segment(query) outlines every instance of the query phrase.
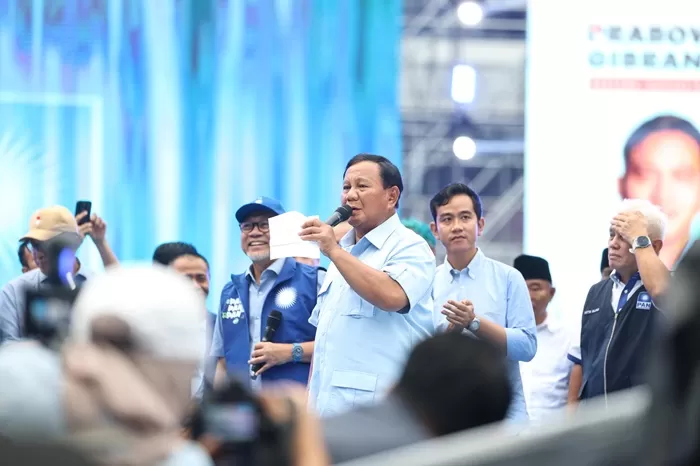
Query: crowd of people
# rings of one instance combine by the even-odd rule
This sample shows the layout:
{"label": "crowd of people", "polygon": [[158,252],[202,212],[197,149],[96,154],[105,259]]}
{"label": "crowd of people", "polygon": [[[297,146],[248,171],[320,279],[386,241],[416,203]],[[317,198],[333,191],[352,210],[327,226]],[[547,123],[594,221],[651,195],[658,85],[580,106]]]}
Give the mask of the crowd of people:
{"label": "crowd of people", "polygon": [[[524,429],[578,403],[644,384],[649,344],[664,317],[663,302],[672,275],[660,259],[666,225],[666,215],[648,200],[626,199],[610,222],[599,282],[592,285],[579,310],[581,327],[573,329],[549,310],[556,290],[546,258],[521,254],[511,266],[489,258],[477,243],[487,225],[479,194],[463,183],[451,183],[433,196],[428,207],[433,221],[428,226],[411,219],[401,221],[397,213],[403,185],[399,169],[385,157],[360,153],[349,161],[343,175],[341,202],[353,210],[348,220],[334,227],[311,217],[300,226],[300,239],[315,242],[331,263],[327,271],[308,258],[270,259],[270,218],[286,212],[278,200],[263,196],[237,209],[241,248],[252,263],[223,286],[216,309],[206,311],[204,302],[210,291],[209,263],[194,245],[174,241],[156,247],[150,266],[122,267],[107,242],[107,224],[94,214],[84,224],[65,207],[47,207],[34,214],[18,251],[22,274],[2,287],[0,298],[0,435],[66,439],[90,457],[109,464],[209,464],[228,452],[252,454],[251,436],[244,427],[255,430],[256,441],[270,440],[279,429],[263,429],[264,422],[250,423],[251,412],[277,426],[293,415],[290,464],[320,465],[347,460],[500,421],[508,428]],[[80,261],[75,261],[66,286],[78,289],[67,335],[58,350],[34,342],[26,333],[27,292],[46,288],[52,262],[47,243],[74,235],[74,250],[88,237],[98,249],[107,272],[93,277],[82,274]],[[222,405],[239,406],[228,414],[229,432],[215,429]],[[445,262],[436,264],[435,249],[437,241],[446,249]]]}

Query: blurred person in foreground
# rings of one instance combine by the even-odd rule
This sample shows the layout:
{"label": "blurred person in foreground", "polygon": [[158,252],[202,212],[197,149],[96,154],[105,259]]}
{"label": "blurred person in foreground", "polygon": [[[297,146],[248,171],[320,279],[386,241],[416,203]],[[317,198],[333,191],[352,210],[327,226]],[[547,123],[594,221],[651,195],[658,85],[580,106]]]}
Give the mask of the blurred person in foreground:
{"label": "blurred person in foreground", "polygon": [[591,286],[584,305],[580,331],[567,356],[574,364],[571,375],[569,393],[569,403],[601,396],[607,401],[607,394],[645,384],[651,344],[663,323],[662,314],[657,304],[667,291],[670,279],[670,272],[660,258],[666,225],[666,217],[659,208],[647,200],[627,199],[621,203],[616,216],[612,217],[609,232],[608,251],[609,263],[613,270],[609,278]]}
{"label": "blurred person in foreground", "polygon": [[528,362],[535,356],[537,349],[536,324],[529,292],[522,274],[512,267],[487,257],[478,246],[478,238],[483,232],[485,223],[481,200],[478,194],[465,184],[452,183],[437,193],[430,202],[430,210],[434,220],[430,227],[447,252],[444,263],[438,267],[433,288],[434,308],[433,313],[434,327],[437,332],[463,332],[488,341],[500,349],[507,362],[513,396],[508,418],[517,421],[527,421],[528,415],[519,366],[520,361]]}
{"label": "blurred person in foreground", "polygon": [[407,228],[413,231],[424,239],[428,244],[434,255],[436,251],[436,240],[434,235],[433,235],[429,225],[419,221],[419,220],[412,218],[402,220],[402,224]]}
{"label": "blurred person in foreground", "polygon": [[[47,286],[50,263],[46,253],[47,242],[64,239],[73,244],[76,250],[82,243],[86,235],[91,237],[100,254],[105,267],[118,265],[118,261],[106,239],[107,226],[102,219],[93,214],[90,221],[78,226],[79,222],[85,217],[86,213],[80,213],[75,217],[66,207],[54,206],[37,210],[30,218],[28,232],[19,240],[27,243],[37,267],[8,282],[0,292],[0,343],[19,340],[24,337],[24,314],[26,294],[28,290],[36,291]],[[79,286],[86,280],[86,276],[80,273],[80,263],[76,260],[73,271],[73,279],[75,286]]]}
{"label": "blurred person in foreground", "polygon": [[649,120],[636,129],[629,138],[624,148],[625,171],[619,182],[619,191],[622,198],[645,199],[658,206],[668,217],[667,231],[664,241],[664,247],[659,254],[662,261],[670,270],[674,267],[689,240],[690,225],[694,217],[700,213],[700,131],[687,120],[671,115],[662,115]]}
{"label": "blurred person in foreground", "polygon": [[[309,375],[309,365],[314,349],[315,328],[307,321],[316,302],[318,288],[324,277],[324,272],[290,258],[270,259],[270,230],[269,219],[285,212],[279,201],[266,197],[261,197],[242,206],[235,213],[241,232],[241,248],[251,261],[251,265],[241,273],[231,275],[231,281],[225,285],[221,295],[211,346],[211,356],[218,358],[215,385],[229,377],[238,377],[257,391],[268,382],[290,380],[305,384]],[[282,313],[282,321],[271,341],[262,341],[270,313],[275,310]],[[253,365],[262,364],[255,374],[252,373]]]}
{"label": "blurred person in foreground", "polygon": [[613,269],[610,267],[608,253],[609,255],[608,248],[605,248],[602,253],[600,269],[601,276],[601,280],[605,280],[608,279]]}
{"label": "blurred person in foreground", "polygon": [[561,320],[547,310],[556,292],[553,284],[548,262],[544,258],[528,255],[519,255],[512,266],[523,275],[527,285],[534,313],[537,331],[537,353],[530,362],[520,362],[520,370],[528,413],[531,421],[540,421],[567,405],[569,379],[572,365],[567,356],[571,343],[571,331]]}
{"label": "blurred person in foreground", "polygon": [[432,302],[430,294],[435,268],[434,256],[424,240],[402,225],[396,212],[403,187],[401,176],[397,167],[382,155],[358,154],[348,162],[343,175],[341,203],[353,208],[349,223],[353,228],[338,243],[333,228],[317,219],[308,219],[302,226],[300,237],[304,240],[318,242],[321,252],[332,261],[318,296],[318,301],[309,320],[317,329],[309,387],[309,402],[323,418],[361,406],[376,403],[386,394],[398,379],[404,364],[413,346],[429,336]]}
{"label": "blurred person in foreground", "polygon": [[231,379],[208,395],[196,411],[191,423],[193,436],[210,454],[216,465],[293,466],[326,466],[329,462],[319,420],[306,407],[306,391],[301,384],[285,383],[271,387],[267,386],[254,395],[236,379]]}
{"label": "blurred person in foreground", "polygon": [[209,457],[199,445],[180,439],[181,422],[189,408],[191,397],[191,379],[202,354],[204,336],[198,327],[205,306],[203,298],[183,277],[165,268],[152,266],[134,266],[112,269],[86,283],[75,302],[67,340],[56,354],[32,341],[0,347],[0,433],[19,439],[32,438],[65,440],[101,464],[114,465],[211,465]]}
{"label": "blurred person in foreground", "polygon": [[[169,242],[159,245],[155,250],[153,256],[153,262],[172,269],[191,280],[192,284],[207,298],[209,294],[210,284],[210,275],[209,264],[206,258],[200,254],[194,246],[188,243],[180,242]],[[193,396],[198,399],[202,398],[205,389],[210,389],[213,384],[216,364],[216,359],[209,356],[208,353],[211,346],[212,335],[216,317],[215,313],[207,312],[202,315],[202,323],[201,328],[206,334],[204,359],[193,382]]]}
{"label": "blurred person in foreground", "polygon": [[504,420],[511,401],[510,383],[502,354],[490,344],[458,333],[451,332],[432,337],[418,344],[411,353],[399,381],[386,398],[375,406],[362,407],[340,415],[324,419],[323,430],[333,462],[338,463],[421,442],[430,438],[450,434]]}

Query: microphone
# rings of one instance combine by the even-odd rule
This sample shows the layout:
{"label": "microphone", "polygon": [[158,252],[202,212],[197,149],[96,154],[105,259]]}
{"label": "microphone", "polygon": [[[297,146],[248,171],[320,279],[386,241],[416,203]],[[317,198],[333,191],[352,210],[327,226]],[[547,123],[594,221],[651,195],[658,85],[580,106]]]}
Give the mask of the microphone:
{"label": "microphone", "polygon": [[[261,341],[263,342],[267,342],[271,340],[281,323],[282,317],[281,312],[276,310],[272,310],[269,315],[266,322],[266,326],[263,337]],[[251,367],[252,372],[251,379],[255,380],[257,377],[256,373],[263,367],[264,363],[259,363],[252,366]]]}
{"label": "microphone", "polygon": [[334,227],[343,222],[349,219],[352,214],[352,208],[347,205],[342,205],[336,209],[334,213],[329,217],[326,223],[332,227]]}

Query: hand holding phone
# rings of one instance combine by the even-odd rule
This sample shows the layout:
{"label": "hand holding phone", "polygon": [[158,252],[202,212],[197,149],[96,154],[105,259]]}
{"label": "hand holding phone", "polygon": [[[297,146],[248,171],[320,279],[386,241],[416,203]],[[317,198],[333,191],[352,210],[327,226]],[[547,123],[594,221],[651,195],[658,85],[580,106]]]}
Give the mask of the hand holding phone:
{"label": "hand holding phone", "polygon": [[91,214],[91,209],[92,205],[91,201],[81,200],[83,201],[77,201],[75,211],[75,215],[76,217],[80,214],[84,212],[87,214],[83,217],[77,222],[79,226],[84,224],[90,222]]}

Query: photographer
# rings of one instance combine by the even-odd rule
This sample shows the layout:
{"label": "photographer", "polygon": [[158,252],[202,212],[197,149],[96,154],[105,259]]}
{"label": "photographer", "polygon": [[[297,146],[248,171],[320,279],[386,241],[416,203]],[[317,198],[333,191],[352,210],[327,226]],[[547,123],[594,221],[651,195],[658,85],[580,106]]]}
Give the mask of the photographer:
{"label": "photographer", "polygon": [[[160,267],[143,266],[111,269],[87,283],[80,292],[73,308],[68,339],[56,354],[32,341],[0,347],[0,434],[15,438],[63,439],[101,464],[124,465],[183,464],[195,466],[212,464],[202,447],[180,438],[181,421],[188,410],[191,397],[190,382],[203,352],[204,336],[198,326],[205,305],[202,295],[185,279],[176,273]],[[55,347],[61,342],[53,342],[46,346]]]}
{"label": "photographer", "polygon": [[307,395],[303,386],[291,385],[280,385],[273,388],[265,387],[255,396],[239,382],[235,380],[208,395],[193,417],[191,425],[192,436],[208,451],[218,466],[234,465],[275,466],[324,466],[330,464],[329,457],[325,448],[319,420],[308,409],[306,403]]}
{"label": "photographer", "polygon": [[[25,299],[27,291],[37,291],[50,287],[51,262],[47,249],[51,247],[51,242],[59,242],[70,245],[73,253],[77,250],[86,235],[91,237],[100,254],[105,267],[119,264],[106,239],[106,224],[102,219],[93,214],[89,221],[80,223],[88,213],[80,212],[76,218],[66,207],[54,206],[38,210],[30,218],[28,231],[20,240],[29,248],[36,267],[7,283],[0,292],[0,343],[19,340],[26,335],[23,327],[24,319]],[[66,265],[71,276],[65,285],[74,288],[81,285],[87,278],[79,272],[79,265],[73,254],[72,263]]]}

